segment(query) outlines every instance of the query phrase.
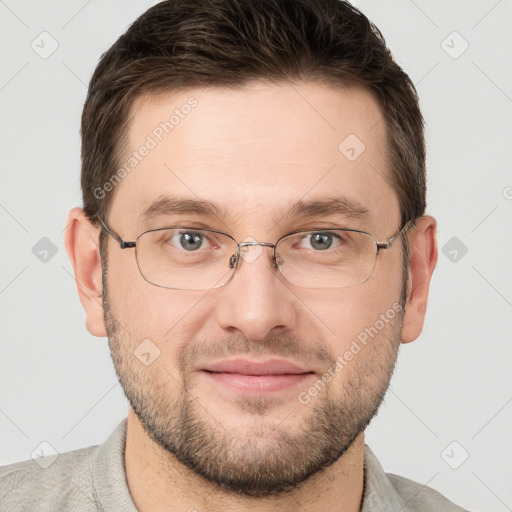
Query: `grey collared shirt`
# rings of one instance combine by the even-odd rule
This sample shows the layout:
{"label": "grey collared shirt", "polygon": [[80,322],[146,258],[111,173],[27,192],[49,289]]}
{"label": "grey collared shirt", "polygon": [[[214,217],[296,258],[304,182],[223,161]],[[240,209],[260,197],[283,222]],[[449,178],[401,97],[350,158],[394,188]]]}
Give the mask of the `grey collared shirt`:
{"label": "grey collared shirt", "polygon": [[[127,484],[124,462],[124,453],[126,437],[126,417],[102,445],[90,447],[61,454],[45,469],[34,460],[30,460],[6,466],[0,467],[0,506],[2,511],[17,512],[55,511],[106,512],[137,512]],[[361,512],[459,512],[465,510],[453,504],[436,491],[430,488],[399,476],[385,473],[379,462],[368,446],[365,445],[364,458],[365,492]]]}

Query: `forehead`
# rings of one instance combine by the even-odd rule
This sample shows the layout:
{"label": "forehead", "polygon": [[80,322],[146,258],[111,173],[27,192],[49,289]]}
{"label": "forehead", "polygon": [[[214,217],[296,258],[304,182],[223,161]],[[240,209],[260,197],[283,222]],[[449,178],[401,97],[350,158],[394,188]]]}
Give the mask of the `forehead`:
{"label": "forehead", "polygon": [[126,229],[141,223],[142,215],[167,196],[190,201],[202,200],[212,203],[231,226],[255,227],[259,224],[275,224],[276,218],[282,218],[298,202],[314,202],[323,198],[342,197],[368,211],[366,227],[375,226],[387,218],[390,225],[395,226],[399,215],[398,198],[384,177],[389,173],[386,155],[386,133],[381,111],[374,97],[364,89],[357,87],[333,87],[317,83],[271,84],[256,82],[241,88],[193,88],[139,98],[133,105],[125,153],[121,165],[125,171],[116,191],[110,215]]}

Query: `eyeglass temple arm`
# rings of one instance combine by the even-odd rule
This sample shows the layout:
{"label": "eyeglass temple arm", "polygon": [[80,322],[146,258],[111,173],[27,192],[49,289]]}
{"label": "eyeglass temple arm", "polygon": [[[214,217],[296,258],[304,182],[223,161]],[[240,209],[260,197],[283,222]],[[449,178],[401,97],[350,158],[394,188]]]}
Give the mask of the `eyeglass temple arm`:
{"label": "eyeglass temple arm", "polygon": [[408,220],[405,224],[395,235],[385,242],[377,242],[377,246],[378,250],[390,248],[396,239],[410,227],[415,227],[415,224],[414,219]]}
{"label": "eyeglass temple arm", "polygon": [[125,241],[116,233],[107,226],[99,216],[98,219],[102,226],[105,231],[111,236],[120,244],[120,248],[123,249],[128,248],[132,248],[136,246],[136,242],[133,242]]}

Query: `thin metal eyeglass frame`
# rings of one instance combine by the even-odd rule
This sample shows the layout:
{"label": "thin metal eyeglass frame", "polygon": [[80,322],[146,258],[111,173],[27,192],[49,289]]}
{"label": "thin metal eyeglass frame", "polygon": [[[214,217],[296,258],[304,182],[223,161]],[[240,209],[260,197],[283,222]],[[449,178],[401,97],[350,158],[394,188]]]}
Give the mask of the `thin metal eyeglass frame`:
{"label": "thin metal eyeglass frame", "polygon": [[[237,245],[236,254],[231,257],[229,261],[229,265],[233,270],[232,274],[226,282],[216,288],[224,287],[232,279],[239,265],[241,259],[241,248],[245,247],[258,245],[273,248],[272,257],[274,268],[277,268],[285,280],[288,281],[279,269],[280,263],[277,262],[276,247],[281,240],[290,236],[300,233],[308,233],[336,231],[341,231],[361,233],[369,236],[374,240],[376,247],[375,263],[381,250],[385,250],[391,248],[395,240],[410,227],[415,227],[414,219],[407,221],[399,231],[387,240],[380,242],[371,234],[362,230],[346,228],[325,228],[301,230],[296,230],[286,234],[279,238],[275,243],[259,242],[244,242],[240,243],[230,235],[221,231],[205,228],[195,228],[183,226],[172,226],[147,230],[137,236],[136,240],[132,241],[125,241],[100,218],[97,217],[103,228],[107,233],[119,243],[121,249],[136,248],[138,240],[147,233],[172,229],[182,229],[212,232],[228,237]],[[148,280],[139,267],[138,260],[136,255],[137,266],[143,278],[149,283],[159,287],[170,289],[182,289],[180,288],[173,288],[157,284]],[[375,264],[374,266],[371,273],[365,281],[352,285],[341,287],[342,288],[360,285],[367,281],[373,274],[375,268]]]}

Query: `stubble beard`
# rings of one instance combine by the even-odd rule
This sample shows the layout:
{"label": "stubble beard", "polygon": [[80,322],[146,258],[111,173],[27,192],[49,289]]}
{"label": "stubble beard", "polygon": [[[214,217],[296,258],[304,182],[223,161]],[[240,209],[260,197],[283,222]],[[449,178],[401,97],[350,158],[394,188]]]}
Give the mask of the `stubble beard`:
{"label": "stubble beard", "polygon": [[[243,397],[236,404],[244,414],[252,414],[255,420],[251,428],[242,430],[223,424],[211,404],[202,403],[200,398],[193,395],[187,373],[182,373],[179,385],[169,371],[155,363],[147,368],[133,355],[135,342],[124,330],[114,315],[107,288],[107,281],[104,277],[103,300],[105,323],[114,367],[126,397],[144,429],[154,442],[188,469],[226,492],[249,497],[260,498],[287,493],[294,490],[311,477],[329,467],[342,457],[375,416],[387,390],[396,362],[404,314],[397,314],[386,327],[364,350],[373,350],[371,357],[360,358],[358,354],[341,372],[345,372],[342,392],[333,397],[331,386],[326,386],[307,406],[297,402],[290,405],[290,412],[297,409],[303,421],[295,434],[289,432],[284,421],[276,426],[265,421],[265,413],[275,402],[265,397]],[[226,339],[226,346],[239,347],[242,351],[230,353],[250,353],[253,341]],[[270,346],[280,342],[292,348],[293,342],[290,338],[272,339]],[[264,341],[258,344],[258,350],[266,346]],[[172,384],[178,391],[172,393]]]}

